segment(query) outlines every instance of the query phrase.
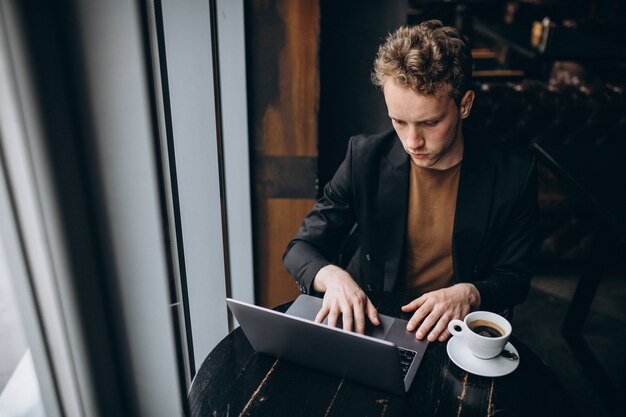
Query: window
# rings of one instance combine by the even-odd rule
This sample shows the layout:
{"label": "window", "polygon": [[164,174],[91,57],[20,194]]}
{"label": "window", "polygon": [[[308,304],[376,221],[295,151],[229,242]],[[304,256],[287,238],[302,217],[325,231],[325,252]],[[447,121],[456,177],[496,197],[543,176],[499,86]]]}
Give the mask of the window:
{"label": "window", "polygon": [[26,335],[41,388],[41,395],[47,416],[182,415],[191,377],[209,351],[229,330],[225,296],[253,302],[253,289],[248,162],[239,157],[247,148],[243,27],[243,2],[225,1],[92,2],[84,0],[68,0],[63,7],[27,0],[0,4],[0,180],[0,235],[19,298]]}

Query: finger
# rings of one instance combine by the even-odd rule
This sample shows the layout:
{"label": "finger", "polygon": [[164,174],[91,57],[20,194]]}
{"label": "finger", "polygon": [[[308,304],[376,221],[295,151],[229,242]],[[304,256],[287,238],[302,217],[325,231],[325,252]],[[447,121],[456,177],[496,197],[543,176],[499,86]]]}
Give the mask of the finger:
{"label": "finger", "polygon": [[451,335],[449,331],[446,328],[439,337],[438,341],[442,342],[446,341]]}
{"label": "finger", "polygon": [[342,310],[342,315],[343,329],[347,331],[351,331],[353,326],[353,313],[352,308],[348,307],[344,309],[346,310]]}
{"label": "finger", "polygon": [[428,335],[428,342],[432,342],[436,341],[443,332],[446,331],[449,320],[445,316],[441,316],[435,326]]}
{"label": "finger", "polygon": [[366,305],[366,312],[368,317],[372,323],[376,326],[380,325],[380,321],[378,317],[378,313],[377,310],[369,299],[368,298]]}
{"label": "finger", "polygon": [[339,313],[337,309],[333,308],[334,309],[331,309],[328,315],[328,325],[332,327],[336,327],[337,323],[337,318],[338,320]]}
{"label": "finger", "polygon": [[409,321],[406,329],[410,332],[414,331],[417,327],[431,311],[431,307],[428,305],[422,305],[413,315]]}
{"label": "finger", "polygon": [[314,320],[317,323],[322,323],[326,317],[328,315],[329,311],[328,307],[323,306],[319,311]]}
{"label": "finger", "polygon": [[411,302],[408,304],[401,307],[402,311],[407,312],[415,311],[416,310],[421,307],[426,300],[427,298],[423,296],[420,297],[415,299]]}
{"label": "finger", "polygon": [[354,320],[355,330],[357,333],[364,334],[365,332],[365,315],[362,304],[355,304],[354,307]]}
{"label": "finger", "polygon": [[424,338],[429,331],[438,321],[441,315],[434,311],[432,311],[424,320],[416,332],[416,337],[420,340]]}

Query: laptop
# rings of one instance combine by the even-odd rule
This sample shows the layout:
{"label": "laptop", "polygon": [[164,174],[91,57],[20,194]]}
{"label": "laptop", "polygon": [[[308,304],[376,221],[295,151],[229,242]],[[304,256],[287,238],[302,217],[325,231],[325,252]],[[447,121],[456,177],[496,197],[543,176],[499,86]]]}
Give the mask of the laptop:
{"label": "laptop", "polygon": [[414,333],[409,333],[406,329],[407,321],[379,314],[380,326],[368,325],[364,335],[313,322],[322,305],[322,299],[303,294],[296,299],[285,314],[243,302],[227,298],[228,305],[255,351],[366,385],[399,395],[403,395],[409,390],[429,342],[416,340]]}

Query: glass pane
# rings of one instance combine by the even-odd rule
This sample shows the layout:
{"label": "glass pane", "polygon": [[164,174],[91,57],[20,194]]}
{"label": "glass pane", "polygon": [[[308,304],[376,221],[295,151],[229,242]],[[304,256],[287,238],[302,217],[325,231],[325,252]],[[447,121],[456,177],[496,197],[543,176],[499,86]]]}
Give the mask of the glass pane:
{"label": "glass pane", "polygon": [[4,252],[0,245],[0,396],[0,417],[43,417],[45,414],[39,391],[39,387],[31,356],[21,323],[17,304],[4,256]]}

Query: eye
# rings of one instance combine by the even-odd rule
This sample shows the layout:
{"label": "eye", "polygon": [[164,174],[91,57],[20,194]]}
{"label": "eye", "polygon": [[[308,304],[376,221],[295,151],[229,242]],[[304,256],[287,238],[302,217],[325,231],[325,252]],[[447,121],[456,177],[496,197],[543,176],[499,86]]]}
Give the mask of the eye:
{"label": "eye", "polygon": [[440,121],[427,121],[429,122],[425,122],[422,124],[426,127],[432,127],[436,126],[439,122]]}
{"label": "eye", "polygon": [[395,119],[391,119],[393,124],[399,125],[402,126],[406,124],[406,122],[399,120]]}

